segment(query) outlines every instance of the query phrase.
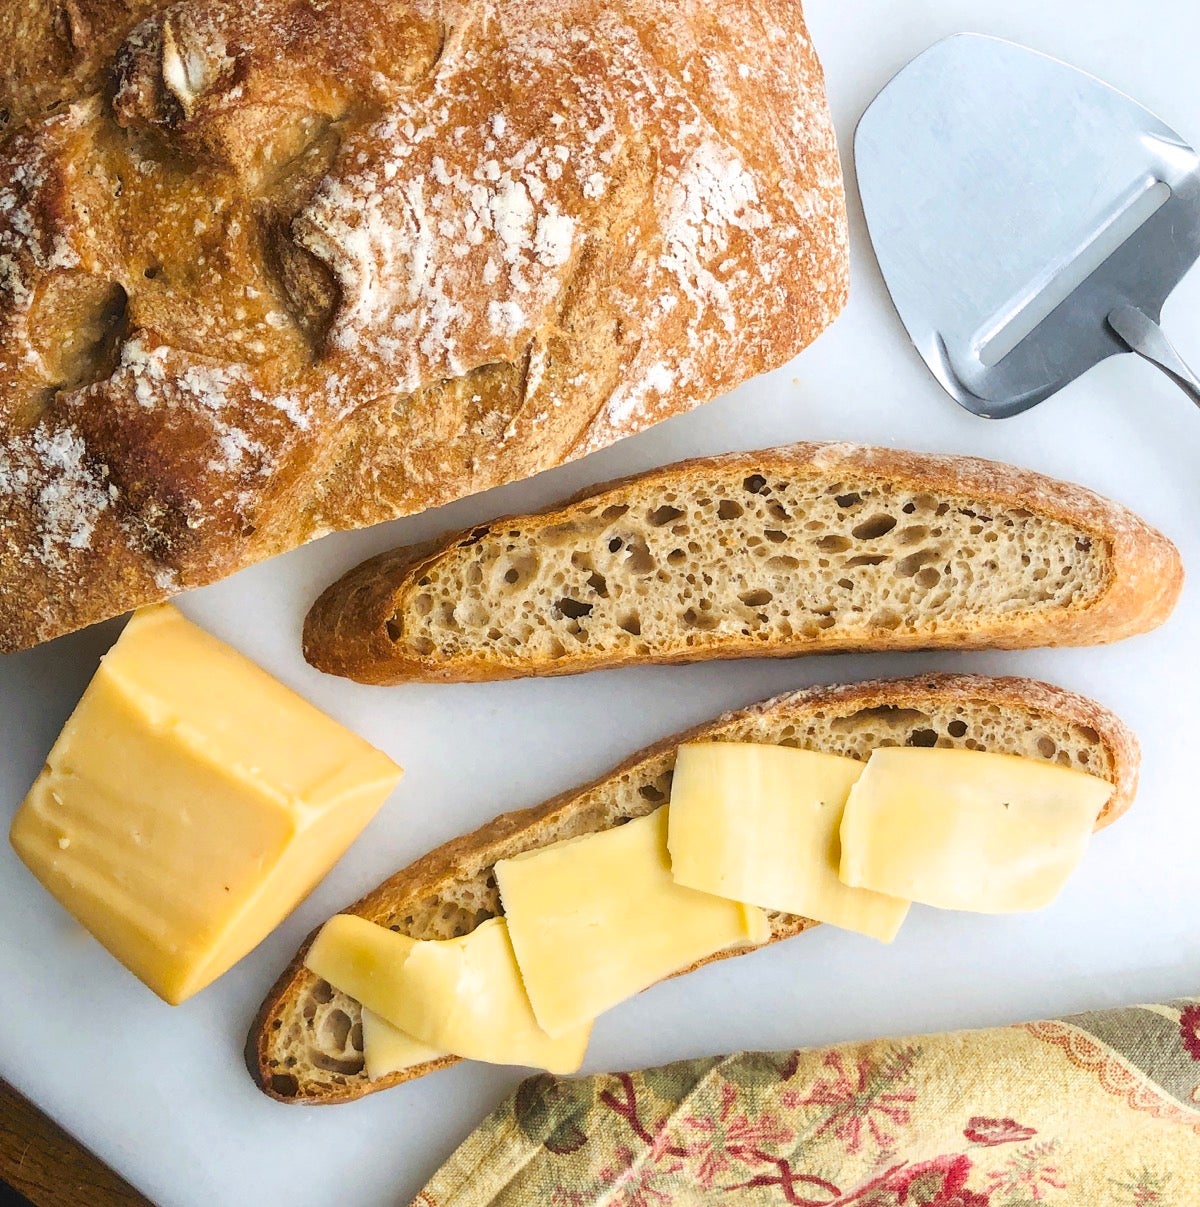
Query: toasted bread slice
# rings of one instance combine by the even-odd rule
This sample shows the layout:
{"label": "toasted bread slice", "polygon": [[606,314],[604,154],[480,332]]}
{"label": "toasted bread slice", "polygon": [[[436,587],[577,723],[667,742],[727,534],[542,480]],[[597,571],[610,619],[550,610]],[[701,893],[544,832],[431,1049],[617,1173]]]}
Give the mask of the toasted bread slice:
{"label": "toasted bread slice", "polygon": [[[866,759],[874,748],[891,745],[944,746],[1015,754],[1083,769],[1111,781],[1116,788],[1097,825],[1109,825],[1134,799],[1140,755],[1136,739],[1116,716],[1090,700],[1034,680],[956,675],[930,675],[911,679],[808,689],[730,714],[641,751],[606,776],[535,807],[501,816],[473,833],[449,842],[389,879],[347,911],[420,939],[444,939],[466,933],[502,911],[492,869],[499,860],[649,813],[668,800],[677,747],[691,741],[748,741],[781,744]],[[260,1088],[279,1101],[314,1104],[346,1102],[453,1064],[450,1056],[371,1082],[364,1073],[359,1005],[308,971],[303,962],[312,935],[268,995],[250,1031],[246,1049],[247,1065]],[[799,916],[771,913],[772,943],[799,933],[817,924]]]}
{"label": "toasted bread slice", "polygon": [[318,668],[368,683],[486,680],[575,673],[636,663],[916,648],[1015,648],[1106,643],[1154,628],[1171,613],[1182,585],[1182,567],[1174,545],[1128,510],[1083,488],[974,458],[924,455],[845,445],[798,445],[689,461],[605,485],[538,514],[505,518],[416,547],[398,549],[363,563],[325,591],[308,615],[304,636],[305,656]]}

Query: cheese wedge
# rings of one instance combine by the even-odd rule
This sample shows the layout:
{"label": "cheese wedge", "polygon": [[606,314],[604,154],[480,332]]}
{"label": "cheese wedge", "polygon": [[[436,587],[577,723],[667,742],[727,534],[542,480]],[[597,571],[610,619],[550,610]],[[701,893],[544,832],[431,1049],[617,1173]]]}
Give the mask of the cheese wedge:
{"label": "cheese wedge", "polygon": [[107,655],[55,744],[11,827],[11,843],[35,876],[107,949],[166,1001],[176,1005],[212,981],[259,943],[319,882],[385,801],[402,774],[393,761],[167,605],[139,610]]}
{"label": "cheese wedge", "polygon": [[841,849],[839,833],[846,800],[866,765],[858,760],[776,745],[729,743],[682,745],[675,764],[670,803],[668,842],[673,879],[680,884],[727,898],[828,923],[889,942],[898,934],[910,902],[843,884],[839,876]]}
{"label": "cheese wedge", "polygon": [[362,1035],[365,1066],[368,1078],[374,1080],[450,1055],[448,1051],[423,1043],[397,1028],[372,1011],[362,1009]]}
{"label": "cheese wedge", "polygon": [[592,1023],[588,1019],[553,1039],[538,1026],[522,984],[504,918],[489,919],[465,937],[442,941],[417,941],[354,915],[336,915],[322,928],[306,956],[306,967],[413,1039],[439,1051],[494,1064],[526,1065],[561,1074],[575,1072],[583,1062]]}
{"label": "cheese wedge", "polygon": [[495,872],[518,964],[536,1019],[549,1034],[562,1035],[657,982],[723,950],[766,942],[770,936],[769,922],[762,910],[678,885],[672,877],[667,846],[669,811],[665,806],[645,817],[498,862]]}
{"label": "cheese wedge", "polygon": [[946,909],[999,913],[1037,910],[1053,902],[1082,857],[1097,819],[1114,788],[1107,780],[1035,759],[971,751],[928,748],[888,748],[875,751],[850,794],[841,828],[841,877],[846,884]]}

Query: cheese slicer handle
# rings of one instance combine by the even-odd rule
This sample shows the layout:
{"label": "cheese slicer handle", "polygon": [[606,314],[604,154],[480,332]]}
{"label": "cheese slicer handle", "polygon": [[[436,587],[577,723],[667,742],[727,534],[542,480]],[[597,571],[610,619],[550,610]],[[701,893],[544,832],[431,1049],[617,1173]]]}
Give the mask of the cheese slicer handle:
{"label": "cheese slicer handle", "polygon": [[1188,366],[1170,342],[1158,323],[1136,307],[1124,305],[1115,308],[1108,316],[1109,325],[1131,350],[1157,366],[1178,385],[1200,407],[1200,379]]}

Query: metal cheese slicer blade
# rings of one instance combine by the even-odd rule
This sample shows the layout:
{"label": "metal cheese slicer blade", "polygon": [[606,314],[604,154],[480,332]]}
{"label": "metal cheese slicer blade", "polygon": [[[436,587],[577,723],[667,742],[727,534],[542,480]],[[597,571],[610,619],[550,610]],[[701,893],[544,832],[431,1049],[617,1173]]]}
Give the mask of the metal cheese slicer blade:
{"label": "metal cheese slicer blade", "polygon": [[1200,155],[1177,134],[1140,105],[1099,80],[1048,56],[997,38],[964,33],[940,42],[904,68],[867,109],[856,132],[855,151],[858,180],[869,231],[888,289],[911,338],[942,385],[962,406],[986,418],[1006,418],[1028,410],[1113,354],[1135,351],[1164,369],[1200,406],[1200,382],[1157,326],[1165,299],[1200,256]]}

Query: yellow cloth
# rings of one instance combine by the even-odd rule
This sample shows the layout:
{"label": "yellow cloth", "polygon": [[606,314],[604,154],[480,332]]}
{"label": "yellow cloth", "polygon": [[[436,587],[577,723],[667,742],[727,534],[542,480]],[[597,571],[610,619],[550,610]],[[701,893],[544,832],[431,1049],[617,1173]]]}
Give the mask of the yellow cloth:
{"label": "yellow cloth", "polygon": [[803,1052],[757,1053],[681,1062],[645,1072],[570,1079],[539,1075],[526,1081],[460,1147],[416,1199],[413,1207],[775,1207],[1159,1207],[1200,1207],[1200,998],[991,1030],[864,1043]]}

